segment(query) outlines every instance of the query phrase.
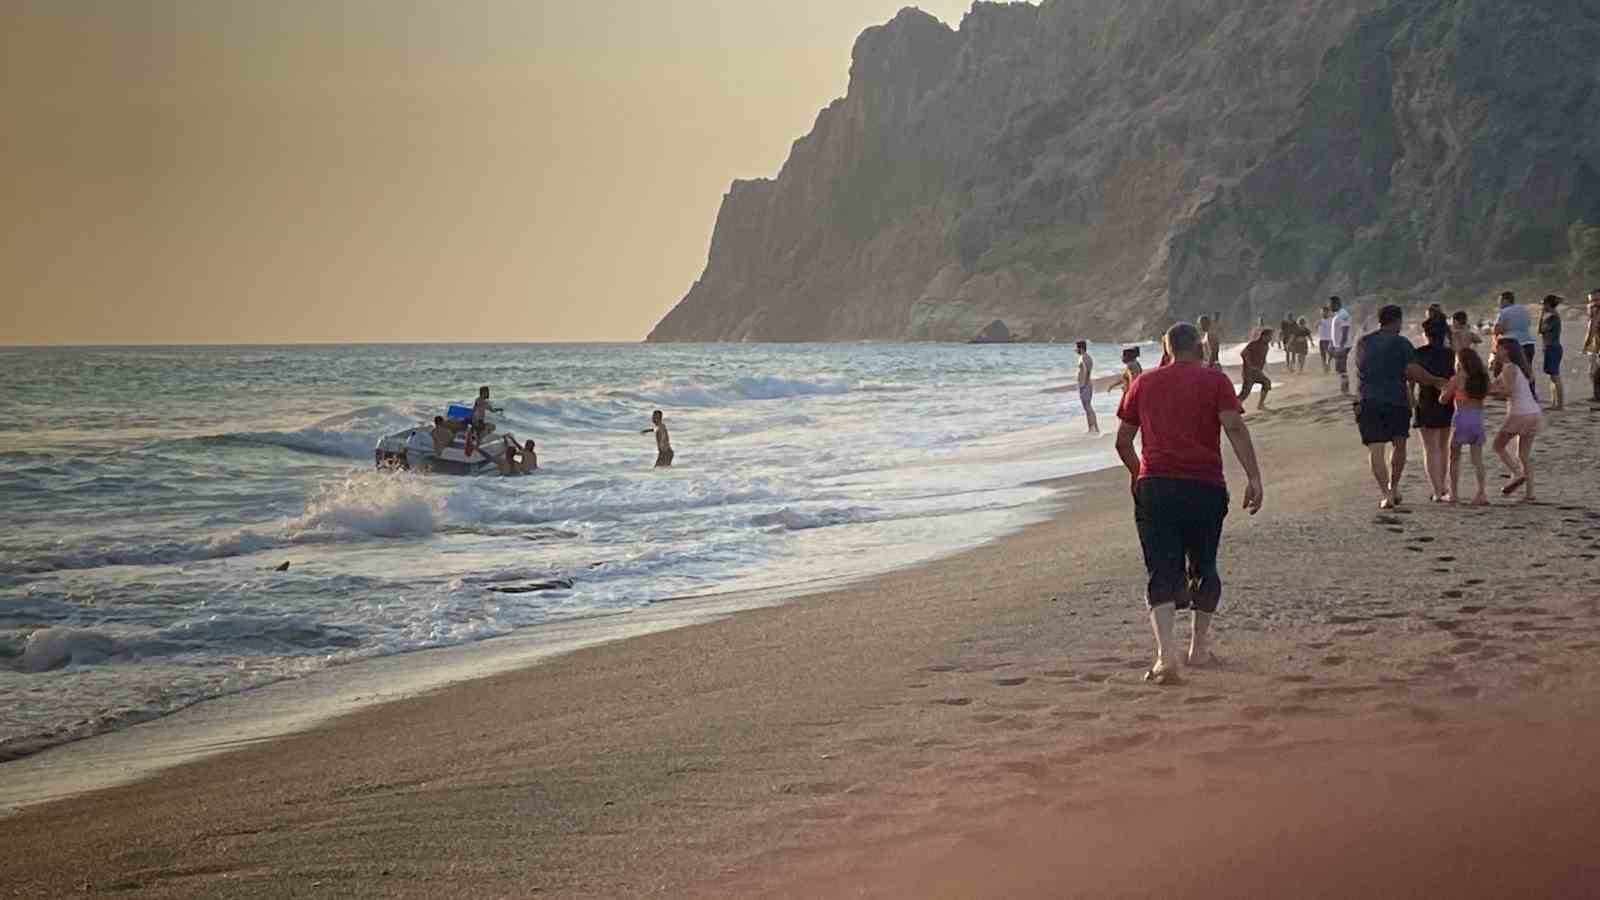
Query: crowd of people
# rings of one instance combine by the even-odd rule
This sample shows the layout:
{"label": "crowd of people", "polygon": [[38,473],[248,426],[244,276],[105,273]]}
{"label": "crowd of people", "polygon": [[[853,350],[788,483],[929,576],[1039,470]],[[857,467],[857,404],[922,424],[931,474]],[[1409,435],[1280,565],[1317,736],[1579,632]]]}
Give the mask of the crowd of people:
{"label": "crowd of people", "polygon": [[[1226,434],[1247,478],[1243,506],[1251,515],[1260,510],[1266,494],[1242,404],[1259,386],[1261,410],[1273,385],[1266,372],[1268,351],[1275,341],[1284,351],[1286,372],[1303,373],[1314,335],[1324,372],[1339,375],[1341,394],[1352,395],[1356,430],[1367,451],[1382,510],[1402,505],[1401,481],[1411,429],[1421,433],[1425,471],[1433,502],[1486,505],[1490,502],[1484,460],[1486,443],[1505,468],[1509,479],[1499,492],[1522,503],[1537,503],[1533,451],[1546,414],[1537,394],[1535,358],[1549,382],[1551,412],[1564,409],[1561,296],[1547,295],[1535,315],[1509,291],[1501,293],[1496,320],[1473,327],[1465,310],[1447,316],[1439,304],[1430,305],[1420,325],[1421,346],[1402,333],[1404,311],[1390,304],[1377,310],[1377,327],[1358,338],[1352,316],[1339,297],[1331,297],[1315,327],[1286,315],[1276,332],[1261,321],[1242,350],[1241,383],[1237,389],[1222,370],[1215,315],[1174,326],[1164,335],[1162,364],[1149,372],[1141,369],[1137,347],[1124,350],[1116,449],[1130,476],[1135,518],[1147,571],[1146,597],[1157,655],[1145,678],[1160,685],[1178,682],[1181,665],[1203,666],[1216,661],[1209,648],[1210,624],[1223,594],[1217,563],[1223,524],[1230,505],[1221,452],[1221,436]],[[1600,291],[1589,292],[1584,346],[1595,404],[1600,404]],[[1187,652],[1180,653],[1174,637],[1176,611],[1193,610],[1193,628]],[[1506,402],[1505,418],[1491,441],[1487,436],[1483,411],[1492,399]],[[1079,344],[1079,386],[1094,369],[1083,343]],[[1461,492],[1464,460],[1472,466],[1474,489],[1469,500]],[[1478,348],[1488,344],[1487,362]]]}

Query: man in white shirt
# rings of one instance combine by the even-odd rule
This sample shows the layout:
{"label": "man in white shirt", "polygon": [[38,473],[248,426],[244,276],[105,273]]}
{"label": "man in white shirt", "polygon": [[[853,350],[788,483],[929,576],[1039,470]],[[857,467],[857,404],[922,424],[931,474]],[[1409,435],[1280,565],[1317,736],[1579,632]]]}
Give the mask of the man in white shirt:
{"label": "man in white shirt", "polygon": [[1349,311],[1344,308],[1340,296],[1332,296],[1329,301],[1329,308],[1332,314],[1329,325],[1330,335],[1330,349],[1333,355],[1335,370],[1340,377],[1341,394],[1349,395],[1348,359],[1356,339],[1355,331]]}

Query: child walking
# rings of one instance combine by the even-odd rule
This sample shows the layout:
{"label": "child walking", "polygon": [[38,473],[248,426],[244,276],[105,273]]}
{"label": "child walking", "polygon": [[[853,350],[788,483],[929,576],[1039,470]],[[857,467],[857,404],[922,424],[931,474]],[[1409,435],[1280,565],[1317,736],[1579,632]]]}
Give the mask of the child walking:
{"label": "child walking", "polygon": [[1441,398],[1441,402],[1454,403],[1449,458],[1449,491],[1444,501],[1453,504],[1459,501],[1461,475],[1462,449],[1468,448],[1477,479],[1477,492],[1470,505],[1485,506],[1489,503],[1486,492],[1486,474],[1483,455],[1485,436],[1483,420],[1484,404],[1489,392],[1490,376],[1480,356],[1468,345],[1457,351],[1455,373]]}
{"label": "child walking", "polygon": [[[1507,416],[1493,443],[1494,450],[1513,477],[1501,490],[1502,495],[1509,497],[1520,488],[1525,488],[1523,503],[1536,503],[1536,499],[1531,462],[1532,449],[1543,420],[1541,408],[1533,393],[1531,365],[1518,340],[1512,337],[1500,337],[1497,342],[1497,352],[1492,371],[1494,378],[1490,392],[1492,396],[1506,399],[1508,403]],[[1508,450],[1512,439],[1517,440],[1517,454],[1514,458]]]}

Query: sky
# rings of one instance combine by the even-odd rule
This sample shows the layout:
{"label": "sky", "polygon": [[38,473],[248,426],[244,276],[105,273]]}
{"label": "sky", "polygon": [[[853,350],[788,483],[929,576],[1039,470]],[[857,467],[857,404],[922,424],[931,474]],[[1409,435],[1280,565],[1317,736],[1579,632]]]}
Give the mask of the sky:
{"label": "sky", "polygon": [[[818,111],[847,88],[850,47],[861,29],[891,19],[902,0],[0,0],[0,344],[640,340],[703,270],[717,208],[732,179],[776,175],[793,141],[809,131]],[[970,0],[920,0],[915,4],[955,26]]]}

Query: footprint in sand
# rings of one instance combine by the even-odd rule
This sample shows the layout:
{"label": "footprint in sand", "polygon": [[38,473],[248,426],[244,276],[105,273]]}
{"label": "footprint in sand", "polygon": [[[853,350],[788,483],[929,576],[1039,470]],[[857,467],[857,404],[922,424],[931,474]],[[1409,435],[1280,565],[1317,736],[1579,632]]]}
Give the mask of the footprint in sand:
{"label": "footprint in sand", "polygon": [[1295,675],[1287,675],[1281,676],[1278,680],[1289,683],[1301,684],[1310,682],[1314,680],[1314,676],[1297,674]]}
{"label": "footprint in sand", "polygon": [[932,702],[939,705],[962,707],[970,705],[973,701],[968,697],[950,697],[936,700]]}
{"label": "footprint in sand", "polygon": [[1018,686],[1027,683],[1029,679],[1026,677],[1013,677],[1011,678],[1003,678],[994,680],[996,685],[1003,686]]}
{"label": "footprint in sand", "polygon": [[1186,698],[1182,701],[1184,705],[1201,705],[1213,703],[1224,699],[1223,695],[1210,694],[1206,695],[1191,696]]}
{"label": "footprint in sand", "polygon": [[1442,591],[1442,596],[1447,599],[1461,599],[1464,595],[1464,591],[1455,589]]}
{"label": "footprint in sand", "polygon": [[1323,657],[1321,661],[1323,665],[1331,667],[1344,664],[1347,660],[1346,656],[1338,655],[1331,655]]}
{"label": "footprint in sand", "polygon": [[1436,558],[1439,563],[1453,563],[1457,561],[1456,556],[1441,556]]}

